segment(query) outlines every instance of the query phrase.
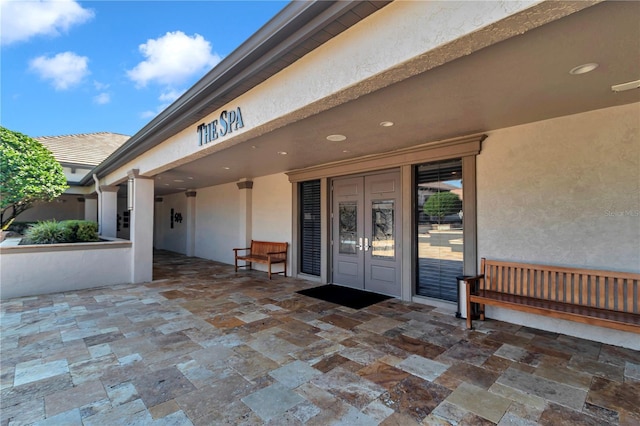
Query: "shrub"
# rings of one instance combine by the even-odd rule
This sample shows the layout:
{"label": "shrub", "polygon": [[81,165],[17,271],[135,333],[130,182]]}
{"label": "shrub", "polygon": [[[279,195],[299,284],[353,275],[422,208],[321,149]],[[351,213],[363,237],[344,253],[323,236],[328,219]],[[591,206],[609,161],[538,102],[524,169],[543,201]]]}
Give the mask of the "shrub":
{"label": "shrub", "polygon": [[437,216],[440,220],[445,216],[459,212],[462,207],[462,202],[457,194],[450,192],[439,192],[430,196],[425,203],[422,210],[429,216]]}
{"label": "shrub", "polygon": [[93,242],[99,240],[98,233],[98,225],[96,222],[81,220],[69,220],[62,222],[65,227],[69,228],[70,232],[70,242]]}
{"label": "shrub", "polygon": [[26,230],[23,239],[22,244],[53,244],[62,243],[91,242],[98,241],[98,226],[96,222],[80,220],[70,220],[59,222],[53,220],[51,221],[44,221],[36,223]]}
{"label": "shrub", "polygon": [[64,242],[66,242],[68,235],[68,231],[66,227],[64,227],[62,223],[54,221],[45,221],[36,223],[26,230],[22,244],[54,244]]}

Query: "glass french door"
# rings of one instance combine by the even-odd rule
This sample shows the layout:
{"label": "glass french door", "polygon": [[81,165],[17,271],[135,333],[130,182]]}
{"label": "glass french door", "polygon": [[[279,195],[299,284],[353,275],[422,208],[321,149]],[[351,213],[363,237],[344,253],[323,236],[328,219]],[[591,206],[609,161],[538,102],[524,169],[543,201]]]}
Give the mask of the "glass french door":
{"label": "glass french door", "polygon": [[336,284],[394,296],[400,296],[401,290],[400,278],[401,257],[399,252],[401,231],[399,218],[401,210],[400,201],[400,176],[398,172],[334,179],[332,185],[332,281]]}

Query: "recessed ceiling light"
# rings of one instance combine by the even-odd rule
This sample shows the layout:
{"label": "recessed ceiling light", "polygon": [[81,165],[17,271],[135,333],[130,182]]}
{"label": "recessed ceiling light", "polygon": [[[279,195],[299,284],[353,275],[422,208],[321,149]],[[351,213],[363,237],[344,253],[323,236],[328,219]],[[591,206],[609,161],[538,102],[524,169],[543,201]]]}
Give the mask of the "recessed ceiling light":
{"label": "recessed ceiling light", "polygon": [[348,138],[344,135],[338,134],[334,134],[326,137],[327,140],[337,142],[346,140]]}
{"label": "recessed ceiling light", "polygon": [[341,152],[345,153],[349,153],[351,151],[347,150],[344,150]]}
{"label": "recessed ceiling light", "polygon": [[174,179],[173,181],[178,183],[183,182],[185,181],[181,179]]}
{"label": "recessed ceiling light", "polygon": [[388,121],[383,121],[378,124],[382,127],[390,127],[394,125],[394,122]]}
{"label": "recessed ceiling light", "polygon": [[195,178],[191,177],[188,177],[189,180],[193,180]]}
{"label": "recessed ceiling light", "polygon": [[278,151],[277,154],[280,155],[286,155],[289,154],[285,151]]}
{"label": "recessed ceiling light", "polygon": [[224,170],[230,170],[230,167],[223,167]]}
{"label": "recessed ceiling light", "polygon": [[600,64],[594,63],[587,63],[575,67],[570,70],[569,73],[573,75],[578,75],[587,73],[592,71],[596,69],[599,65]]}

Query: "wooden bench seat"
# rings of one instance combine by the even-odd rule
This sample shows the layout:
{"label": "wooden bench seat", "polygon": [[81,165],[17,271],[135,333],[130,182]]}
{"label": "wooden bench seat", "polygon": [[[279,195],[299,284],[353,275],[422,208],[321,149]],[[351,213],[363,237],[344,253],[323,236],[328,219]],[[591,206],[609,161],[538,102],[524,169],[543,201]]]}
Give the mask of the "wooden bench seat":
{"label": "wooden bench seat", "polygon": [[[234,248],[235,266],[236,273],[239,267],[246,267],[250,269],[253,262],[264,264],[268,265],[268,276],[270,280],[273,274],[283,274],[286,278],[287,266],[287,260],[288,242],[275,242],[259,241],[251,240],[251,247],[243,248]],[[279,272],[272,272],[272,265],[282,263],[284,266],[284,270]],[[238,260],[244,261],[246,265],[238,265]],[[243,255],[238,253],[244,251]]]}
{"label": "wooden bench seat", "polygon": [[640,333],[640,274],[613,271],[593,270],[488,260],[483,258],[481,262],[481,275],[465,279],[467,296],[467,327],[472,328],[473,312],[478,312],[481,320],[485,320],[485,304],[531,313],[626,331]]}

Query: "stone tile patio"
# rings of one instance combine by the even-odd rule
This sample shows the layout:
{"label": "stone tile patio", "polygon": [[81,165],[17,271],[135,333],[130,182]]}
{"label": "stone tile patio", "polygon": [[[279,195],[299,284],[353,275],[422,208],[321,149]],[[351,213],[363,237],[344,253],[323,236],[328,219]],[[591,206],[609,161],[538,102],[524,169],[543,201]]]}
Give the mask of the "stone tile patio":
{"label": "stone tile patio", "polygon": [[424,305],[390,300],[358,311],[295,294],[298,290],[318,284],[280,276],[269,281],[264,272],[234,272],[231,266],[161,251],[155,256],[154,282],[146,285],[129,285],[2,301],[1,333],[1,425],[398,425],[571,425],[640,425],[640,352],[494,321],[477,322],[478,329],[469,333],[452,313]]}

